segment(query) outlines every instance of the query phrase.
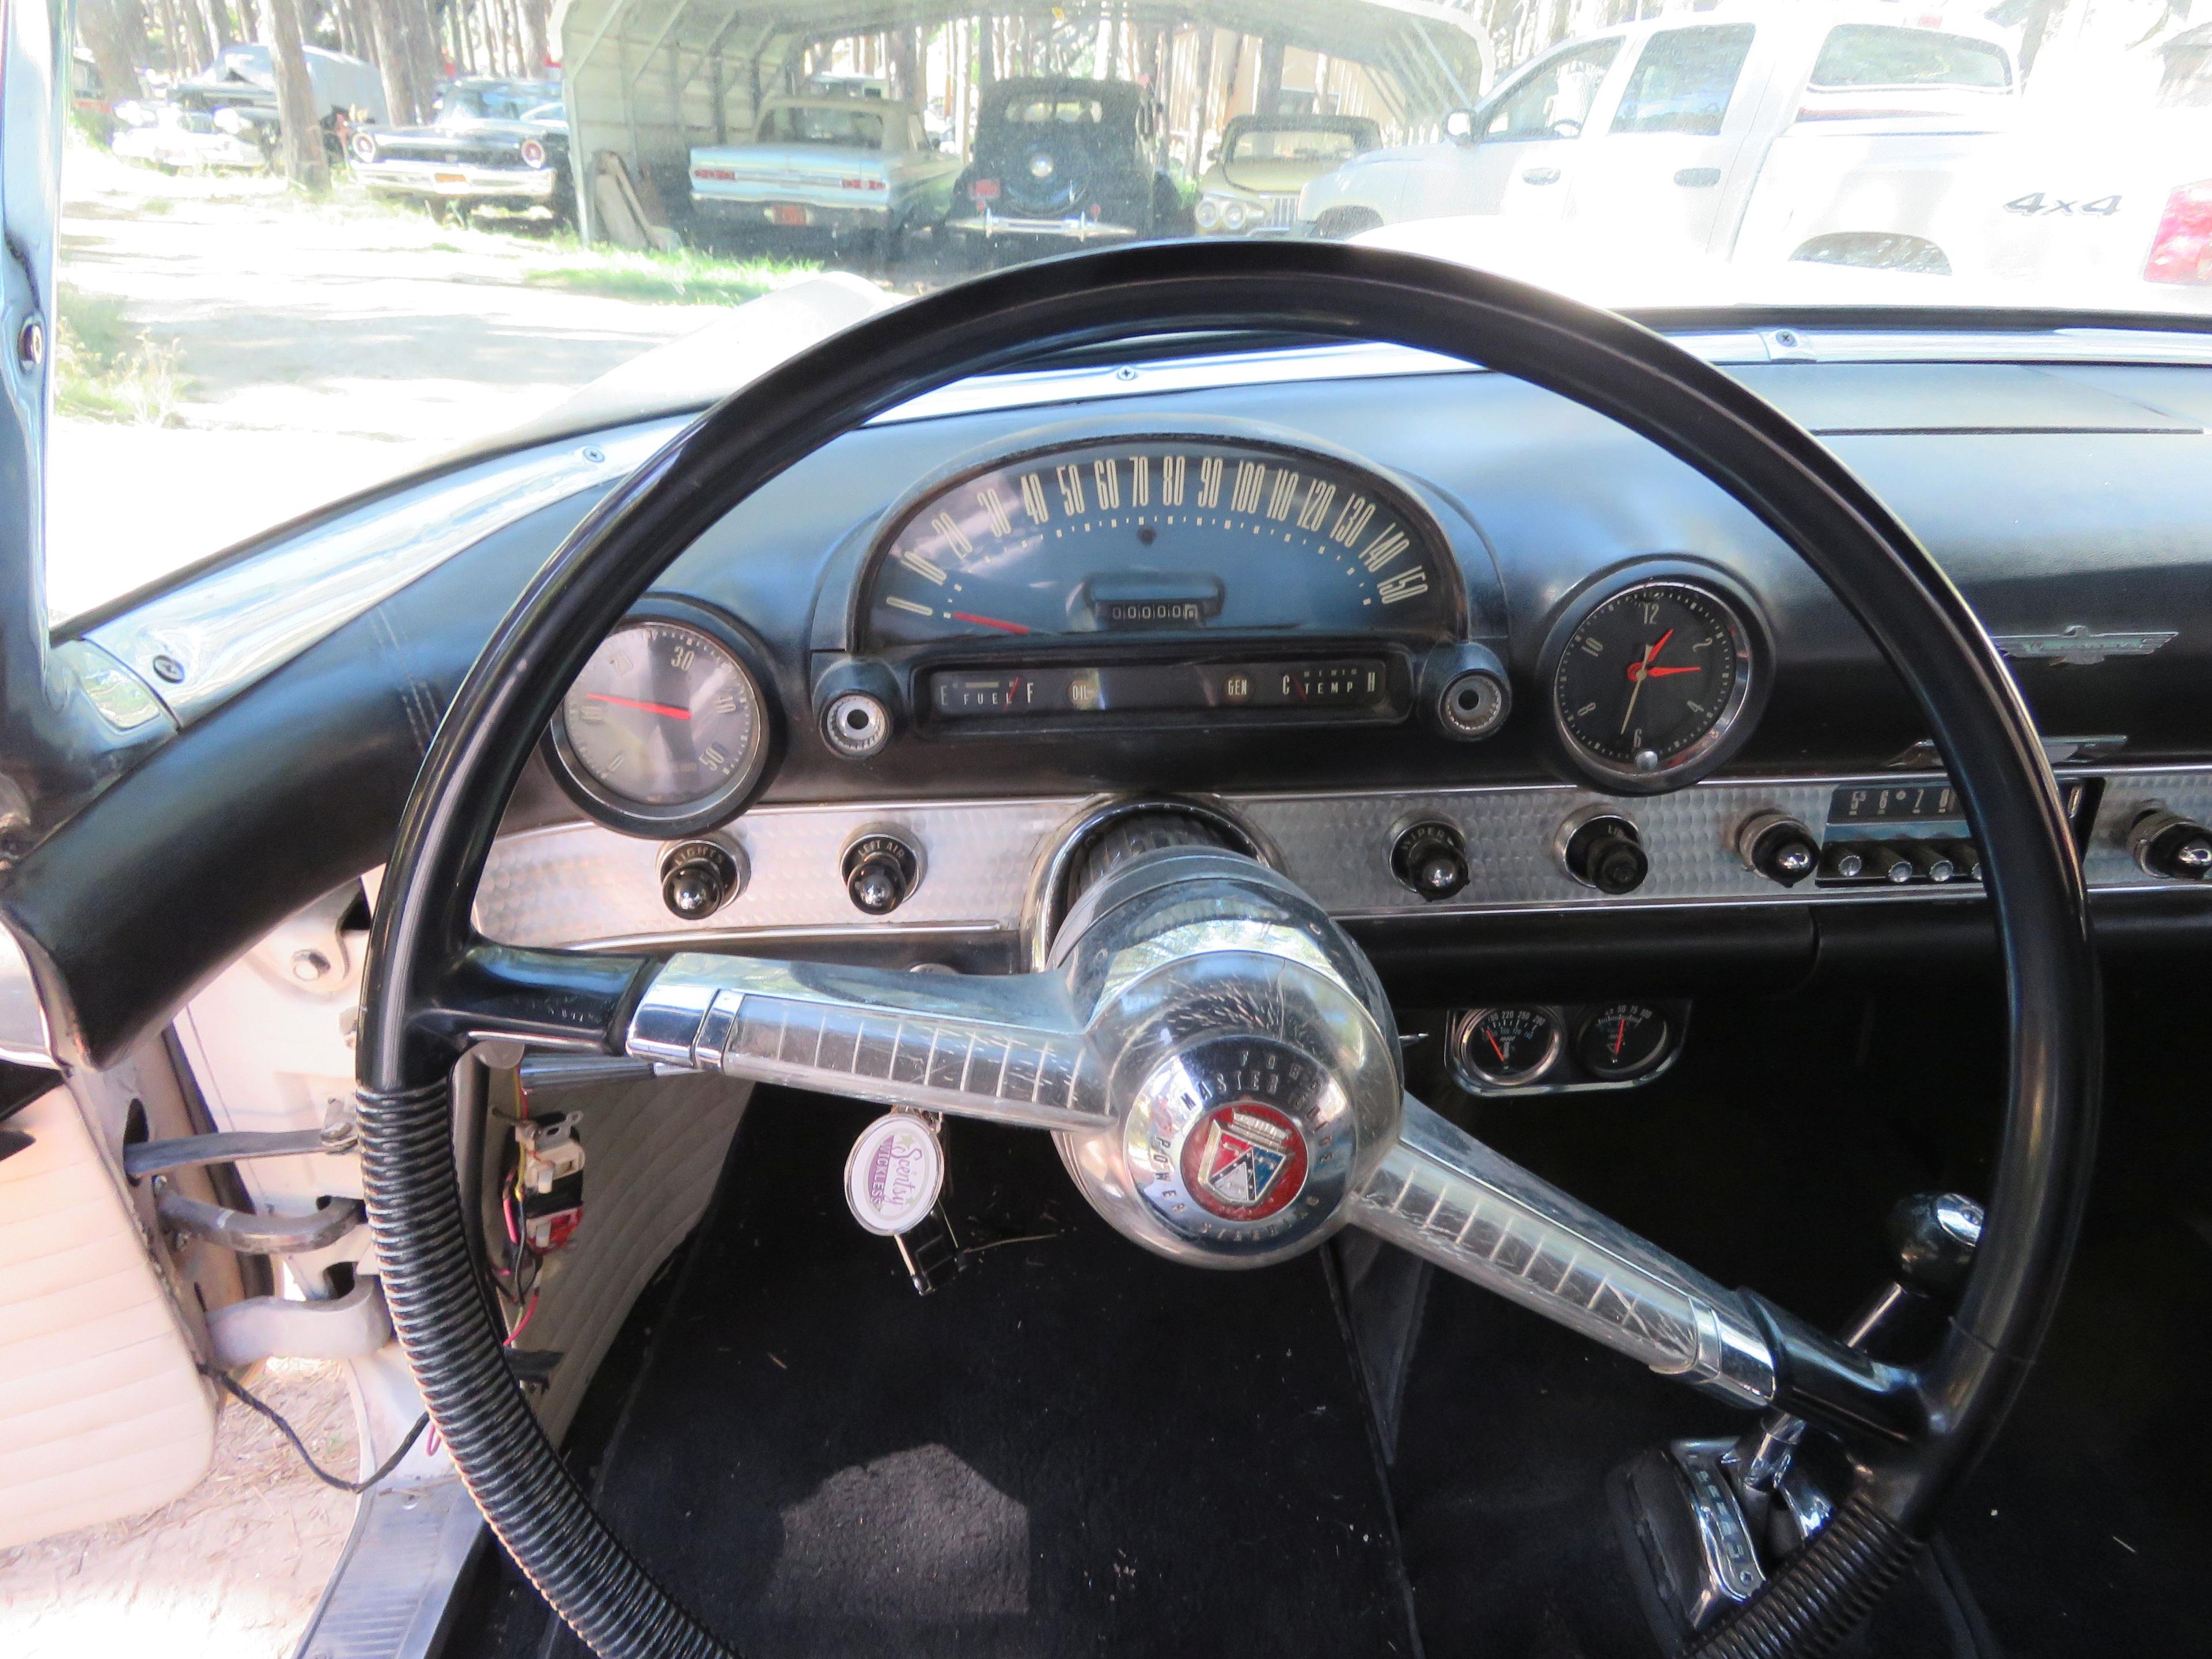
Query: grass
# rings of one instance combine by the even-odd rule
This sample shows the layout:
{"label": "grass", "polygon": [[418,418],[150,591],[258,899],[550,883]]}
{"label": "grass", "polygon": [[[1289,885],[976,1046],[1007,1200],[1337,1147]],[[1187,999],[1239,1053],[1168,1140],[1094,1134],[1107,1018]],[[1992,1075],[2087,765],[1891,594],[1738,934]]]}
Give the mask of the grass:
{"label": "grass", "polygon": [[55,350],[55,402],[60,413],[121,424],[174,426],[189,384],[179,368],[176,346],[155,341],[130,325],[122,301],[64,284],[59,286]]}
{"label": "grass", "polygon": [[549,250],[554,257],[525,278],[530,285],[645,302],[732,305],[742,303],[819,271],[819,263],[770,258],[731,260],[688,248],[668,253],[586,248],[570,240]]}

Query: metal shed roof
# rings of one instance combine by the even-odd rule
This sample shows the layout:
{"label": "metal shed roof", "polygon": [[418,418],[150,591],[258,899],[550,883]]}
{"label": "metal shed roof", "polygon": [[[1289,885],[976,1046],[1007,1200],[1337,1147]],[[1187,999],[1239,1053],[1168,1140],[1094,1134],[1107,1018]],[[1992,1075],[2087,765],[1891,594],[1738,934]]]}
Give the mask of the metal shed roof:
{"label": "metal shed roof", "polygon": [[1448,110],[1473,103],[1490,76],[1492,56],[1478,17],[1438,0],[1065,0],[1054,6],[1006,6],[995,11],[942,0],[561,0],[553,21],[562,48],[573,151],[581,166],[611,150],[659,176],[682,177],[687,149],[750,126],[759,96],[781,88],[786,72],[811,46],[849,37],[989,15],[1009,21],[1095,26],[1109,15],[1146,31],[1204,24],[1361,65],[1394,105],[1395,125],[1407,131],[1433,127]]}

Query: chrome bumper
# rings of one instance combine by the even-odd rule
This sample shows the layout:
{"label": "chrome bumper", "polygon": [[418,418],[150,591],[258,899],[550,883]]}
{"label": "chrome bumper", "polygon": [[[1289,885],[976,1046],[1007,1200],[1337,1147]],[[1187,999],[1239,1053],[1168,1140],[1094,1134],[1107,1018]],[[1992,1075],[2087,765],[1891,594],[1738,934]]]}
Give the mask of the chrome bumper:
{"label": "chrome bumper", "polygon": [[472,164],[383,161],[368,163],[355,161],[355,174],[368,189],[397,194],[548,201],[553,197],[558,168],[550,166],[532,169],[486,167]]}
{"label": "chrome bumper", "polygon": [[988,239],[1000,235],[1066,237],[1078,241],[1139,237],[1142,233],[1133,228],[1075,216],[1057,219],[1003,216],[988,213],[949,222],[949,228],[981,234]]}
{"label": "chrome bumper", "polygon": [[[723,221],[759,225],[770,229],[873,229],[886,227],[891,217],[891,204],[887,201],[865,204],[830,204],[787,198],[736,198],[702,193],[694,189],[691,198],[695,215],[708,215]],[[777,216],[795,209],[805,214],[804,222],[795,222]]]}

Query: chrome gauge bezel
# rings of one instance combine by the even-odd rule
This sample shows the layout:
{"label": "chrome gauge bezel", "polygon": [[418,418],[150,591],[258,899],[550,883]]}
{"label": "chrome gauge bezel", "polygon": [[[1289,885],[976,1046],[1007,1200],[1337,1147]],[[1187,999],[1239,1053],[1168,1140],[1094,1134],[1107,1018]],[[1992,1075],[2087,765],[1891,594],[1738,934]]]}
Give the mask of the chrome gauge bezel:
{"label": "chrome gauge bezel", "polygon": [[1220,651],[1238,639],[1286,642],[1280,632],[1218,630],[1038,635],[1000,641],[981,636],[960,636],[916,643],[878,641],[872,631],[871,611],[880,574],[899,539],[921,513],[975,477],[1072,451],[1185,442],[1240,447],[1299,459],[1355,477],[1415,535],[1425,565],[1433,573],[1441,617],[1425,626],[1365,629],[1357,636],[1435,644],[1467,638],[1469,605],[1459,550],[1418,489],[1369,458],[1299,432],[1248,421],[1195,419],[1169,425],[1126,419],[1073,422],[1036,434],[1020,444],[990,446],[964,454],[918,482],[875,521],[851,584],[845,633],[852,652],[883,659],[934,662],[938,656],[1012,653],[1086,643],[1095,651],[1101,641],[1189,644],[1197,651]]}
{"label": "chrome gauge bezel", "polygon": [[[1560,610],[1546,635],[1535,667],[1547,711],[1544,727],[1547,745],[1573,778],[1619,795],[1648,795],[1672,792],[1709,775],[1738,751],[1753,732],[1769,692],[1773,658],[1771,640],[1762,613],[1747,592],[1731,579],[1697,562],[1649,559],[1618,569],[1582,589]],[[1559,681],[1562,662],[1572,640],[1594,612],[1628,592],[1644,588],[1668,589],[1689,594],[1717,611],[1729,631],[1735,678],[1729,697],[1711,728],[1694,742],[1645,772],[1591,750],[1571,730],[1559,701]]]}
{"label": "chrome gauge bezel", "polygon": [[[1557,1065],[1565,1043],[1565,1022],[1563,1012],[1557,1006],[1534,1003],[1499,1003],[1466,1009],[1452,1018],[1448,1037],[1448,1056],[1455,1080],[1470,1093],[1526,1092],[1541,1083]],[[1473,1035],[1482,1021],[1492,1014],[1517,1011],[1534,1013],[1544,1020],[1549,1032],[1540,1056],[1533,1063],[1510,1074],[1501,1074],[1480,1064],[1472,1046]]]}
{"label": "chrome gauge bezel", "polygon": [[769,691],[769,653],[738,623],[710,607],[675,595],[650,595],[633,607],[607,637],[632,627],[656,623],[686,629],[704,637],[730,659],[753,700],[756,714],[754,738],[744,763],[712,793],[659,805],[622,796],[599,782],[579,758],[568,733],[565,718],[566,692],[549,723],[541,744],[542,757],[561,788],[588,817],[612,829],[639,837],[665,839],[697,835],[720,826],[737,816],[758,792],[783,750],[783,725],[777,703]]}

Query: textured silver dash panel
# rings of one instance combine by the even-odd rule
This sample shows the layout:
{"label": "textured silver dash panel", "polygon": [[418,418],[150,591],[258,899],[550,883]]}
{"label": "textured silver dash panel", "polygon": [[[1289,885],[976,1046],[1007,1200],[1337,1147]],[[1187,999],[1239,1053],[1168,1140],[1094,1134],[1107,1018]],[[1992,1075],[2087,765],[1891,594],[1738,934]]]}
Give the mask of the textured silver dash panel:
{"label": "textured silver dash panel", "polygon": [[[1289,875],[1334,916],[1447,915],[1492,911],[1706,904],[1960,901],[1980,897],[1979,882],[1784,889],[1747,869],[1734,846],[1738,828],[1754,813],[1778,811],[1822,832],[1833,790],[1845,783],[1896,787],[1921,774],[1850,777],[1709,781],[1672,794],[1630,799],[1565,785],[1225,796],[1218,804],[1252,827]],[[570,823],[509,836],[495,846],[478,896],[477,926],[492,939],[524,945],[939,928],[1017,929],[1040,871],[1097,799],[1071,798],[909,805],[756,808],[722,832],[744,843],[752,881],[740,896],[704,922],[678,922],[659,900],[659,845],[589,823]],[[2084,866],[2094,890],[2189,891],[2189,884],[2146,875],[2126,850],[2128,828],[2154,806],[2212,823],[2212,767],[2069,772],[2105,780],[2105,791]],[[1626,897],[1607,896],[1566,875],[1556,846],[1560,823],[1583,806],[1597,806],[1636,823],[1651,866],[1645,884]],[[838,858],[856,835],[875,829],[896,830],[920,852],[923,876],[915,894],[889,918],[864,917],[845,895]],[[1462,830],[1471,861],[1471,880],[1450,902],[1426,903],[1395,881],[1388,860],[1398,829],[1422,817],[1441,818]]]}
{"label": "textured silver dash panel", "polygon": [[[505,837],[494,847],[477,896],[477,927],[504,943],[539,945],[693,934],[707,936],[838,928],[891,932],[934,926],[1011,927],[1021,911],[1034,860],[1082,808],[1079,799],[1022,799],[897,805],[761,807],[744,814],[720,834],[743,844],[751,878],[739,896],[703,921],[686,923],[672,916],[661,901],[659,863],[662,846],[586,822],[559,825]],[[858,911],[846,893],[840,862],[843,849],[864,831],[896,831],[921,855],[921,880],[913,895],[890,918],[872,918]]]}
{"label": "textured silver dash panel", "polygon": [[1408,1097],[1400,1141],[1358,1196],[1355,1223],[1456,1273],[1668,1375],[1683,1376],[1739,1403],[1758,1407],[1772,1400],[1775,1384],[1771,1356],[1736,1297],[1492,1152]]}

